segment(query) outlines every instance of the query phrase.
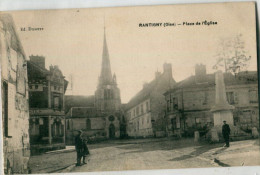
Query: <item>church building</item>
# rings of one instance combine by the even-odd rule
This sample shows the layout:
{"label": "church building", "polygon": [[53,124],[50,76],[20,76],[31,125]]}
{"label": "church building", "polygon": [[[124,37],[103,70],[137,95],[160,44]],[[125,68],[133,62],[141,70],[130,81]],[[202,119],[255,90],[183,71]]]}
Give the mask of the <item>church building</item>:
{"label": "church building", "polygon": [[123,112],[121,109],[121,104],[120,91],[117,85],[116,75],[112,74],[107,43],[106,39],[106,35],[104,31],[103,51],[102,58],[102,63],[101,72],[98,83],[96,91],[94,96],[90,96],[86,97],[82,96],[69,96],[65,97],[65,106],[67,106],[66,123],[66,144],[74,144],[74,137],[77,130],[83,130],[83,137],[87,138],[91,141],[92,140],[101,140],[111,138],[119,138],[124,133],[123,116]]}

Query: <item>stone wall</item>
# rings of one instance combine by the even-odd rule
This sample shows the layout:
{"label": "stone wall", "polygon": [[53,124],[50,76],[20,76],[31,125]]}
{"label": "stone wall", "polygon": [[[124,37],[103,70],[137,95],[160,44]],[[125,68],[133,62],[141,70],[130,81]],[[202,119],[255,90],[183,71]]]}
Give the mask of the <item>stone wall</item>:
{"label": "stone wall", "polygon": [[30,156],[29,133],[29,121],[28,98],[27,71],[26,66],[25,55],[22,48],[21,44],[17,36],[12,18],[8,15],[0,15],[0,53],[2,69],[1,85],[2,91],[2,99],[3,109],[2,113],[3,129],[3,142],[4,164],[4,168],[6,173],[28,173],[28,161]]}

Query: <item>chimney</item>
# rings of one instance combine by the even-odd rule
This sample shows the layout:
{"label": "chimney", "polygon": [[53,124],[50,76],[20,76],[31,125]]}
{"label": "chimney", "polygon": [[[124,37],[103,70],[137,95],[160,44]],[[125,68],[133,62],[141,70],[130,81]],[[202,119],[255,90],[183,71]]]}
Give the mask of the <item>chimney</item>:
{"label": "chimney", "polygon": [[200,64],[196,64],[195,69],[195,77],[196,83],[201,83],[206,82],[206,65]]}
{"label": "chimney", "polygon": [[29,56],[31,62],[41,67],[41,68],[45,68],[45,57],[41,56],[37,56],[39,55],[35,56],[31,55],[32,56]]}

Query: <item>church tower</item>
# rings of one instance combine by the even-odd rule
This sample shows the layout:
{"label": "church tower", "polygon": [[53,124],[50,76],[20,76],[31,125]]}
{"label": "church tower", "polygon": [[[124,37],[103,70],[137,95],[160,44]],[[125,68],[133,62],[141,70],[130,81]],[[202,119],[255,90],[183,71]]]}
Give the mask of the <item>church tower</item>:
{"label": "church tower", "polygon": [[106,34],[104,29],[103,53],[102,54],[102,65],[101,72],[98,83],[97,89],[95,93],[95,106],[99,111],[108,112],[113,112],[119,110],[119,109],[121,105],[120,91],[118,87],[117,86],[116,76],[114,73],[112,77],[112,75],[109,57],[108,46],[107,48]]}

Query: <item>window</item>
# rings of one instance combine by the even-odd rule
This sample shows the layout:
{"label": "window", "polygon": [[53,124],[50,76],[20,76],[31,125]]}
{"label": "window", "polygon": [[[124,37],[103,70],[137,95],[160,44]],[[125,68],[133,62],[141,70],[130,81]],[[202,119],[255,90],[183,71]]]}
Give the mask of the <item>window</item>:
{"label": "window", "polygon": [[178,108],[178,99],[175,97],[172,98],[173,104],[173,109],[177,110]]}
{"label": "window", "polygon": [[149,110],[149,102],[147,100],[146,105],[146,112],[150,111]]}
{"label": "window", "polygon": [[208,102],[208,92],[204,92],[204,94],[203,105],[206,105]]}
{"label": "window", "polygon": [[141,104],[141,114],[145,113],[144,112],[143,108],[143,104]]}
{"label": "window", "polygon": [[113,99],[114,95],[112,90],[110,90],[110,99]]}
{"label": "window", "polygon": [[167,105],[166,103],[167,107],[166,105],[167,111],[168,113],[170,110],[170,100],[167,100]]}
{"label": "window", "polygon": [[106,110],[108,107],[107,102],[104,102],[104,109]]}
{"label": "window", "polygon": [[237,93],[232,92],[228,92],[226,93],[227,95],[227,100],[229,103],[230,104],[237,104],[238,102],[238,98]]}
{"label": "window", "polygon": [[258,94],[256,90],[250,90],[249,93],[249,97],[250,103],[258,103]]}
{"label": "window", "polygon": [[86,126],[87,130],[90,130],[91,128],[91,121],[92,120],[88,119],[86,121]]}
{"label": "window", "polygon": [[139,115],[139,105],[136,110],[137,111],[137,115]]}
{"label": "window", "polygon": [[67,122],[67,130],[70,130],[70,123],[68,119]]}
{"label": "window", "polygon": [[201,128],[202,124],[201,123],[201,119],[199,118],[195,118],[195,124],[197,128]]}
{"label": "window", "polygon": [[[49,128],[48,130],[49,126],[49,118],[45,117],[44,117],[41,122],[42,125],[39,125],[39,134],[44,137],[48,137],[49,133]],[[39,120],[37,119],[35,120],[34,121],[37,126],[39,124]],[[53,127],[53,125],[51,126]],[[53,128],[51,129],[53,130]]]}
{"label": "window", "polygon": [[177,126],[176,122],[176,118],[172,118],[171,120],[172,128],[173,132],[177,127],[176,124]]}
{"label": "window", "polygon": [[3,97],[3,107],[4,123],[4,133],[5,137],[6,137],[10,136],[8,134],[8,84],[5,82],[3,82],[3,95],[2,93]]}
{"label": "window", "polygon": [[113,99],[113,95],[114,97],[113,92],[111,89],[104,89],[104,99]]}
{"label": "window", "polygon": [[[52,127],[52,136],[55,137],[63,137],[64,135],[64,124],[63,126],[60,119],[55,119],[53,124]],[[54,138],[53,142],[56,143],[61,141],[59,140],[55,140]]]}
{"label": "window", "polygon": [[54,108],[59,108],[60,104],[59,97],[54,97]]}

